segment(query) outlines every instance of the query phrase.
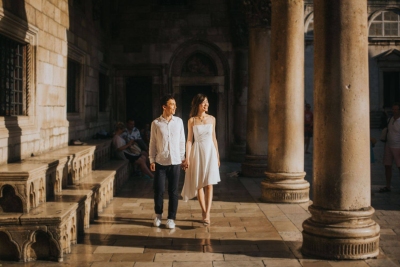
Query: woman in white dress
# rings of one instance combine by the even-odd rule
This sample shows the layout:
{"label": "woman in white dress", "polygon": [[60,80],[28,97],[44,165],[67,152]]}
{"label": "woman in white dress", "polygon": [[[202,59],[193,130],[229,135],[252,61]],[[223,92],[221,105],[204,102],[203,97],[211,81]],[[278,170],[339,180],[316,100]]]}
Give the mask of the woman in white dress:
{"label": "woman in white dress", "polygon": [[202,220],[205,225],[210,225],[210,212],[213,194],[213,185],[218,183],[220,180],[219,167],[220,163],[217,143],[215,131],[215,125],[216,121],[214,117],[207,114],[209,106],[208,98],[202,94],[198,94],[193,98],[191,106],[190,118],[188,121],[188,136],[186,146],[186,161],[183,168],[186,170],[184,186],[183,185],[182,195],[184,202],[197,196],[202,212]]}

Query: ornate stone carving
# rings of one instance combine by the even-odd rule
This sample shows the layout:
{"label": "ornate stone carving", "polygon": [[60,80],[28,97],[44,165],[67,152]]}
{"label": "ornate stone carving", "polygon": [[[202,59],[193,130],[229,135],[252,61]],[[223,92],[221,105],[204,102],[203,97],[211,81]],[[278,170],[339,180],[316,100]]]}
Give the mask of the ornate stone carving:
{"label": "ornate stone carving", "polygon": [[358,211],[340,211],[324,210],[313,205],[308,208],[313,216],[303,223],[303,240],[302,253],[309,255],[317,256],[330,259],[365,259],[375,257],[379,254],[379,232],[380,228],[378,224],[371,219],[374,210],[371,206],[367,209]]}
{"label": "ornate stone carving", "polygon": [[262,200],[266,202],[281,203],[303,203],[309,201],[309,183],[303,179],[305,178],[306,172],[294,173],[275,173],[267,172],[264,174],[268,177],[261,183],[262,187]]}
{"label": "ornate stone carving", "polygon": [[216,76],[217,72],[215,64],[210,58],[204,55],[199,53],[195,53],[188,58],[184,65],[182,69],[182,76]]}
{"label": "ornate stone carving", "polygon": [[243,4],[245,8],[245,12],[249,27],[267,27],[271,26],[271,1],[269,0],[243,0]]}

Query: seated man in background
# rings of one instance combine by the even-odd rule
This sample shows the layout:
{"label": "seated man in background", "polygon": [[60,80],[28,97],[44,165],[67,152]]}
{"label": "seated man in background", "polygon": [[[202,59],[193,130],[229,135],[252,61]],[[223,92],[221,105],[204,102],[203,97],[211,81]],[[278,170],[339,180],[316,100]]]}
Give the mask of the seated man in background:
{"label": "seated man in background", "polygon": [[142,151],[142,155],[144,155],[147,159],[148,157],[148,147],[142,139],[140,132],[135,126],[135,121],[132,119],[128,119],[126,124],[126,128],[123,133],[122,136],[127,142],[134,140],[141,149]]}
{"label": "seated man in background", "polygon": [[139,167],[142,173],[145,177],[152,178],[154,177],[153,173],[149,169],[146,163],[148,158],[139,152],[136,152],[131,149],[134,144],[134,140],[127,141],[122,137],[124,132],[125,127],[123,123],[118,122],[115,127],[115,133],[112,141],[114,150],[114,154],[116,158],[121,159],[127,159],[133,164]]}

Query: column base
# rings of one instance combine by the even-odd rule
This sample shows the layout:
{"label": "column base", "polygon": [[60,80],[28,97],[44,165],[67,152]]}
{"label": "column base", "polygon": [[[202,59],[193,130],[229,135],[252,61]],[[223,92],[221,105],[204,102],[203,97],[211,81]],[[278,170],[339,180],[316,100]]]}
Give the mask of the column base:
{"label": "column base", "polygon": [[229,157],[231,161],[236,162],[242,162],[245,160],[246,150],[246,145],[244,141],[243,144],[237,143],[232,144]]}
{"label": "column base", "polygon": [[371,218],[374,212],[372,206],[364,209],[365,210],[353,211],[325,210],[312,205],[308,208],[312,215],[312,217],[303,222],[303,244],[301,252],[306,255],[315,256],[323,258],[339,260],[348,259],[355,260],[372,258],[378,256],[379,252],[379,248],[380,226]]}
{"label": "column base", "polygon": [[309,189],[310,185],[304,178],[306,174],[305,172],[293,173],[280,173],[264,172],[267,178],[261,182],[262,192],[261,200],[265,202],[274,203],[290,203],[292,204],[308,202],[309,200]]}
{"label": "column base", "polygon": [[265,173],[267,169],[267,156],[265,155],[246,155],[245,157],[245,161],[242,163],[241,170],[244,177],[264,177]]}

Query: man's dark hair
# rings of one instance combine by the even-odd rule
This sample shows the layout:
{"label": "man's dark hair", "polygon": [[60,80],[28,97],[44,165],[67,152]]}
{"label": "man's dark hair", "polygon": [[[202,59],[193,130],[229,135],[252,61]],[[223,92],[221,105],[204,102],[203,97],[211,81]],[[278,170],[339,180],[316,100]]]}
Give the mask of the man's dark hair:
{"label": "man's dark hair", "polygon": [[394,102],[392,105],[393,106],[391,107],[396,106],[400,108],[400,103],[398,102]]}
{"label": "man's dark hair", "polygon": [[128,118],[126,122],[130,122],[131,121],[135,122],[136,121],[132,118]]}
{"label": "man's dark hair", "polygon": [[175,100],[175,98],[170,94],[168,94],[166,95],[161,98],[161,104],[162,106],[166,106],[168,101],[172,99]]}

